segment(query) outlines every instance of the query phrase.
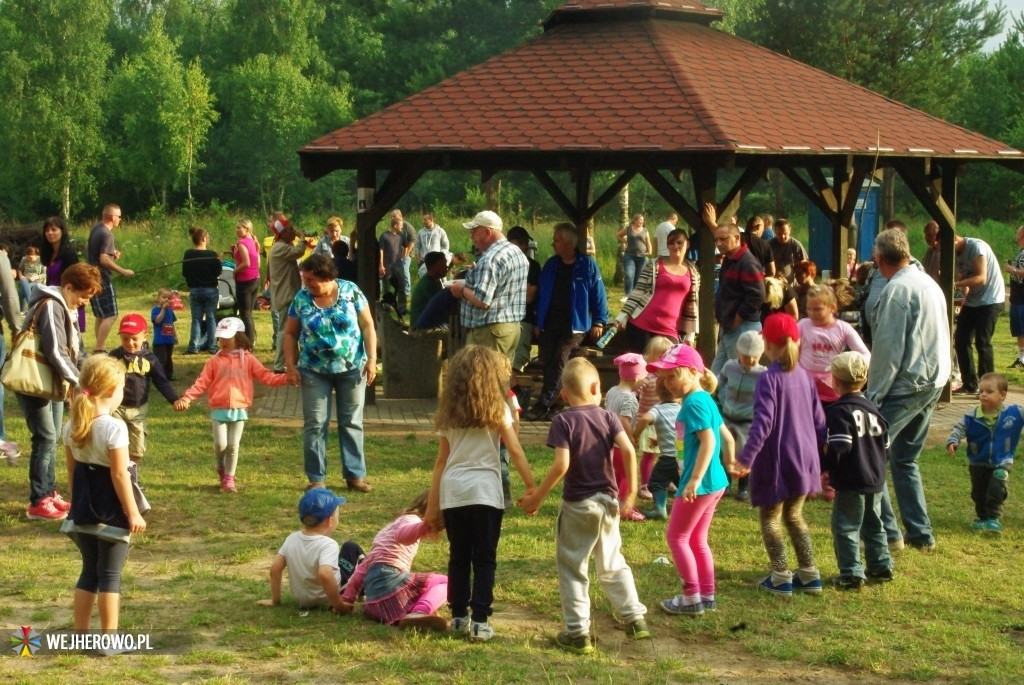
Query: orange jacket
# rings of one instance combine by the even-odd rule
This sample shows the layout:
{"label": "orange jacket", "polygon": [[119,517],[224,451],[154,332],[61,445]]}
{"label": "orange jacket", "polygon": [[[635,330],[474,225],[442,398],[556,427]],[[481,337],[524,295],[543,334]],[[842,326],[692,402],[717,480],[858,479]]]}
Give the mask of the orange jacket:
{"label": "orange jacket", "polygon": [[253,377],[268,386],[281,386],[287,384],[287,376],[283,374],[276,374],[265,368],[253,354],[246,350],[236,350],[231,352],[220,351],[209,359],[200,375],[195,382],[181,397],[191,402],[208,392],[207,402],[210,409],[246,409],[251,405],[253,397]]}

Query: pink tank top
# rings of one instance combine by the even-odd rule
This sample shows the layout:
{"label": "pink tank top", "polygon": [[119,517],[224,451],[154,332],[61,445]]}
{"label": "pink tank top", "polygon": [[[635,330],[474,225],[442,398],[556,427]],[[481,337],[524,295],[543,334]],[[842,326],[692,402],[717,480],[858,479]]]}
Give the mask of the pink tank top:
{"label": "pink tank top", "polygon": [[633,320],[633,324],[643,330],[656,335],[661,335],[675,339],[679,336],[677,326],[684,302],[691,287],[691,276],[689,272],[681,276],[673,275],[660,264],[656,280],[654,295],[642,312]]}
{"label": "pink tank top", "polygon": [[239,256],[239,250],[244,249],[248,252],[249,258],[249,267],[240,271],[236,272],[235,277],[236,282],[249,282],[258,279],[260,274],[260,256],[254,239],[250,236],[247,236],[239,240],[233,248],[233,254],[237,264]]}

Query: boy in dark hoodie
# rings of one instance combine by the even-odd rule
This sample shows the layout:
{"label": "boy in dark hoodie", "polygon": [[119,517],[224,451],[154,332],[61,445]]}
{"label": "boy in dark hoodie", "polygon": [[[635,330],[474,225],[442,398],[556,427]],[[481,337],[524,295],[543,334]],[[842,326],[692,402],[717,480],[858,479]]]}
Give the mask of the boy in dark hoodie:
{"label": "boy in dark hoodie", "polygon": [[[835,391],[841,395],[825,409],[827,438],[822,460],[822,470],[829,472],[831,484],[836,493],[832,511],[831,528],[835,553],[840,574],[830,580],[834,588],[842,590],[859,590],[865,582],[887,582],[892,580],[892,562],[881,518],[881,496],[886,484],[886,470],[889,446],[888,425],[875,405],[861,393],[867,379],[868,365],[863,356],[856,351],[846,351],[833,358],[830,365]],[[866,569],[860,558],[859,543],[863,540]]]}
{"label": "boy in dark hoodie", "polygon": [[126,368],[126,376],[123,401],[113,416],[123,420],[127,426],[129,435],[129,470],[134,480],[138,483],[138,467],[146,451],[145,435],[148,412],[148,399],[151,383],[155,383],[156,388],[172,406],[179,398],[166,376],[163,368],[146,341],[147,323],[142,314],[130,313],[122,318],[118,332],[122,345],[108,354],[123,362]]}

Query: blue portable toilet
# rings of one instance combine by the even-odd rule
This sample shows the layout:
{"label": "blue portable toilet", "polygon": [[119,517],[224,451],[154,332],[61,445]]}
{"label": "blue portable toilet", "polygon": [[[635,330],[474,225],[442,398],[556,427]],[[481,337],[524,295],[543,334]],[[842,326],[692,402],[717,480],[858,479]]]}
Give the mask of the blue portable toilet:
{"label": "blue portable toilet", "polygon": [[[879,216],[879,183],[864,181],[853,216],[853,223],[857,228],[857,244],[851,246],[857,249],[858,262],[871,259],[874,242],[878,232]],[[813,203],[808,202],[809,257],[818,267],[818,272],[832,268],[831,259],[833,239],[831,222]]]}

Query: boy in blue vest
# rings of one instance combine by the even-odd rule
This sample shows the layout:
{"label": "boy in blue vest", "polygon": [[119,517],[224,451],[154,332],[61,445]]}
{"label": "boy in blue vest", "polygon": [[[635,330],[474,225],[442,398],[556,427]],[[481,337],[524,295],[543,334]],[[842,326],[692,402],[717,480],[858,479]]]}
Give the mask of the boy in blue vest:
{"label": "boy in blue vest", "polygon": [[997,534],[1003,532],[1000,519],[1004,502],[1008,496],[1008,477],[1013,464],[1014,454],[1024,426],[1024,414],[1020,405],[1004,405],[1009,383],[1001,374],[987,373],[979,381],[979,406],[962,418],[953,428],[947,441],[947,452],[951,458],[962,441],[966,440],[971,482],[971,497],[975,504],[976,518],[972,525],[972,530]]}

